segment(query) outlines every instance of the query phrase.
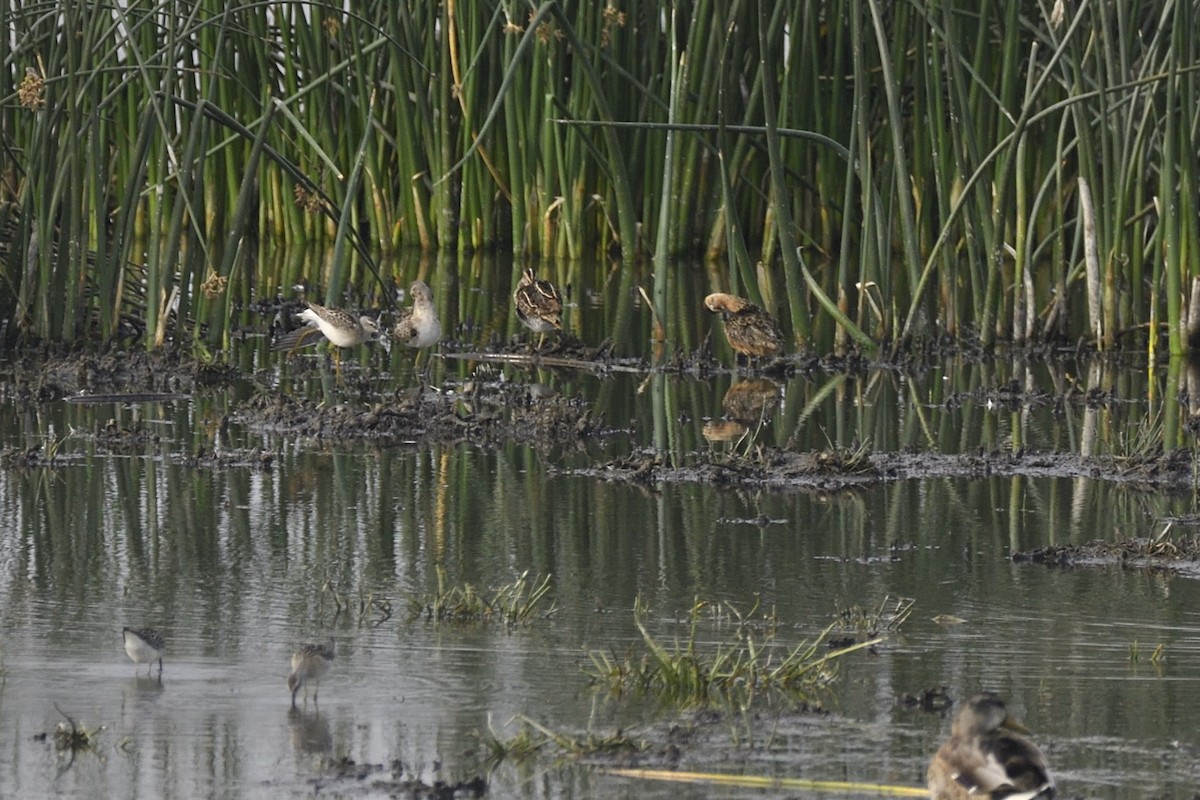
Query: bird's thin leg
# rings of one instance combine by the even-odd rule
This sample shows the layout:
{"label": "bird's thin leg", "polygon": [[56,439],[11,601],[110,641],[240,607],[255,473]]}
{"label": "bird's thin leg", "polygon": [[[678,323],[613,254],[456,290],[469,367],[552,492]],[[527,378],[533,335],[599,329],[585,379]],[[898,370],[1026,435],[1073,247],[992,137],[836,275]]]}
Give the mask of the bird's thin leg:
{"label": "bird's thin leg", "polygon": [[341,362],[340,357],[341,349],[335,345],[333,347],[333,356],[335,367],[335,376],[338,383],[341,384],[343,379],[340,366]]}
{"label": "bird's thin leg", "polygon": [[[427,376],[429,361],[425,352],[419,351],[416,356],[413,363],[414,371],[419,380],[419,387],[422,391],[427,385]],[[422,366],[419,371],[417,369],[418,365]]]}

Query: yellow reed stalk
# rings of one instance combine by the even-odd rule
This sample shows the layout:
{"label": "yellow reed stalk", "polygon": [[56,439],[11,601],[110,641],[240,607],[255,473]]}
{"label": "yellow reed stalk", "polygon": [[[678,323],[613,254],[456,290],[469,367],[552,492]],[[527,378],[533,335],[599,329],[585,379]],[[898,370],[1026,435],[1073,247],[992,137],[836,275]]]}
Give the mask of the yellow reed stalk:
{"label": "yellow reed stalk", "polygon": [[894,797],[929,797],[928,788],[919,787],[851,782],[811,780],[791,778],[776,778],[763,776],[692,772],[667,770],[615,768],[606,770],[606,774],[639,779],[752,788],[869,793]]}

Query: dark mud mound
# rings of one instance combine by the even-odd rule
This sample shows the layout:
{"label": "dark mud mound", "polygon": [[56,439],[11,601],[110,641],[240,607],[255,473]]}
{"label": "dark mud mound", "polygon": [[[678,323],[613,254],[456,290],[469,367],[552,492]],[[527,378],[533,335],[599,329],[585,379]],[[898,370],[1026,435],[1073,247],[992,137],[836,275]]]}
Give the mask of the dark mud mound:
{"label": "dark mud mound", "polygon": [[338,797],[373,796],[407,797],[416,800],[446,800],[483,797],[487,794],[488,786],[486,779],[482,776],[451,782],[438,780],[430,783],[407,771],[398,759],[388,764],[360,762],[344,756],[326,759],[322,765],[322,774],[308,780],[309,794],[320,796],[331,794]]}
{"label": "dark mud mound", "polygon": [[793,452],[770,448],[755,448],[745,455],[710,452],[697,453],[689,465],[674,465],[670,456],[655,451],[643,450],[599,466],[572,472],[613,481],[645,484],[658,483],[700,483],[721,486],[749,485],[782,488],[806,488],[816,490],[837,490],[881,480],[880,470],[869,455],[853,452]]}
{"label": "dark mud mound", "polygon": [[1093,542],[1082,545],[1053,545],[1013,554],[1012,560],[1019,563],[1038,563],[1061,568],[1104,567],[1128,569],[1168,571],[1200,578],[1200,536],[1178,538],[1134,539],[1112,542]]}
{"label": "dark mud mound", "polygon": [[698,483],[828,491],[852,489],[885,481],[937,478],[977,479],[1014,476],[1072,478],[1090,478],[1121,483],[1132,488],[1191,490],[1195,456],[1189,449],[1129,458],[1112,456],[1080,456],[1068,453],[986,452],[955,454],[901,452],[875,452],[861,447],[809,452],[800,452],[756,446],[739,453],[699,452],[687,464],[678,465],[665,455],[646,449],[596,467],[573,471],[577,474],[630,483]]}
{"label": "dark mud mound", "polygon": [[[218,452],[201,445],[192,452],[181,452],[158,432],[139,421],[125,425],[110,419],[91,430],[75,430],[70,434],[72,439],[92,442],[98,455],[153,457],[162,461],[190,468],[218,470],[240,468],[263,472],[272,470],[274,463],[274,455],[259,449],[226,448]],[[0,448],[0,469],[30,469],[44,467],[61,467],[83,463],[90,457],[74,452],[64,454],[55,442],[46,444],[39,442],[32,445]]]}
{"label": "dark mud mound", "polygon": [[[178,349],[92,353],[43,349],[27,350],[0,365],[0,398],[23,406],[58,401],[123,403],[164,402],[234,388],[230,402],[223,405],[219,425],[239,424],[250,430],[327,439],[362,440],[388,444],[469,444],[492,449],[520,443],[543,451],[586,450],[590,442],[618,431],[602,422],[585,398],[568,395],[531,377],[544,371],[568,373],[647,372],[644,361],[615,357],[607,343],[591,348],[568,336],[548,337],[540,349],[516,339],[486,352],[442,352],[439,357],[475,362],[469,377],[435,386],[387,388],[387,373],[353,365],[330,372],[323,358],[299,360],[255,372],[204,361]],[[732,384],[722,401],[723,417],[707,421],[701,431],[711,447],[684,453],[640,449],[616,460],[594,462],[568,473],[634,484],[687,483],[785,490],[842,491],[894,480],[940,478],[979,479],[1000,476],[1097,479],[1116,483],[1135,491],[1191,490],[1198,465],[1194,450],[1151,451],[1125,456],[1084,456],[1071,453],[983,451],[955,454],[924,452],[877,452],[862,444],[811,452],[755,443],[756,432],[782,403],[782,384],[761,375]],[[153,455],[159,445],[158,431],[136,422],[108,423],[98,419],[94,430],[73,433],[91,438],[103,452]],[[256,451],[211,453],[199,448],[186,455],[164,446],[164,457],[201,467],[271,469],[271,457]],[[67,463],[37,443],[0,452],[0,468],[25,468]],[[1066,402],[1068,396],[1035,395],[1011,384],[975,401],[1019,405]],[[865,365],[851,357],[837,364],[797,354],[785,362],[787,371],[862,369]],[[682,360],[665,368],[709,373],[719,367],[702,350],[695,361]],[[512,379],[512,367],[531,367],[529,380]],[[1106,398],[1088,396],[1084,402],[1104,402]]]}
{"label": "dark mud mound", "polygon": [[23,353],[21,357],[9,363],[0,381],[16,400],[27,403],[49,402],[83,394],[122,396],[132,394],[172,395],[189,393],[200,387],[229,385],[237,379],[237,371],[229,365],[202,362],[173,350],[165,349],[149,353],[137,350],[117,350],[101,353],[79,352],[58,353],[41,350]]}
{"label": "dark mud mound", "polygon": [[393,443],[430,442],[449,444],[465,443],[494,448],[508,442],[528,444],[541,448],[572,446],[601,431],[585,403],[556,393],[540,384],[484,384],[469,382],[460,386],[439,389],[427,387],[400,391],[392,398],[367,404],[340,403],[333,406],[315,406],[311,400],[278,394],[260,394],[240,405],[234,418],[252,429],[320,438],[359,439]]}

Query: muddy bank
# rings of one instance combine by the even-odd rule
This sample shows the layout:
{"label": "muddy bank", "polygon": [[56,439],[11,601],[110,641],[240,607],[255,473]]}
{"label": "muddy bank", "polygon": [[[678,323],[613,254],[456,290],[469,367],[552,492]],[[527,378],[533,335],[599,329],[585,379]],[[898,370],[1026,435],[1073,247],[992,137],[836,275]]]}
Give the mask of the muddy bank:
{"label": "muddy bank", "polygon": [[[410,771],[397,759],[387,764],[377,763],[360,763],[346,756],[338,758],[327,758],[322,761],[322,774],[307,780],[307,794],[321,795],[331,793],[337,796],[402,796],[419,800],[451,800],[457,798],[477,798],[487,795],[488,783],[481,775],[458,781],[437,781],[430,783]],[[275,785],[282,792],[291,792],[296,787]]]}
{"label": "muddy bank", "polygon": [[853,489],[884,481],[937,478],[975,479],[1014,476],[1062,478],[1089,478],[1157,490],[1192,490],[1196,457],[1190,449],[1130,458],[1097,456],[1087,457],[1066,453],[985,452],[957,455],[932,453],[843,451],[797,452],[771,448],[759,448],[745,456],[704,452],[696,453],[692,464],[671,466],[669,457],[647,450],[591,468],[576,470],[570,472],[606,480],[645,484],[686,482],[771,489],[800,489],[830,491]]}
{"label": "muddy bank", "polygon": [[53,347],[23,352],[14,360],[0,363],[0,398],[8,397],[20,404],[52,402],[83,394],[188,394],[201,388],[231,386],[239,377],[238,371],[230,365],[203,362],[174,350],[164,349],[155,352],[114,350],[104,353],[68,352]]}
{"label": "muddy bank", "polygon": [[540,384],[506,384],[471,381],[457,386],[423,387],[399,390],[386,399],[322,407],[300,397],[269,393],[258,394],[238,406],[232,418],[251,430],[331,439],[353,439],[400,444],[420,442],[498,447],[510,442],[530,445],[543,449],[574,446],[602,433],[602,427],[592,418],[590,407],[581,400],[562,395]]}
{"label": "muddy bank", "polygon": [[1097,541],[1082,545],[1053,545],[1015,553],[1011,558],[1019,563],[1037,563],[1060,568],[1086,568],[1093,567],[1166,571],[1200,577],[1200,536],[1172,538],[1163,536],[1153,539],[1134,539],[1111,542]]}
{"label": "muddy bank", "polygon": [[[18,360],[0,363],[0,398],[28,408],[47,402],[163,402],[212,393],[241,398],[227,403],[218,424],[223,430],[232,424],[251,431],[331,440],[362,440],[385,446],[421,443],[497,448],[514,442],[547,452],[586,451],[587,444],[618,432],[595,416],[587,399],[564,394],[547,384],[506,380],[502,367],[514,365],[596,373],[649,371],[644,362],[615,358],[606,344],[591,349],[565,338],[539,353],[511,341],[486,352],[444,352],[443,358],[469,360],[475,364],[468,379],[384,389],[373,372],[351,365],[342,367],[329,390],[314,397],[278,389],[274,370],[243,373],[226,364],[208,364],[176,351],[63,352],[51,350],[24,352]],[[559,473],[637,484],[676,483],[825,492],[853,489],[885,481],[932,478],[978,479],[999,476],[1090,478],[1151,490],[1191,490],[1196,464],[1190,449],[1126,457],[995,451],[953,455],[917,452],[874,452],[866,448],[801,452],[776,447],[738,446],[670,455],[649,450]],[[711,442],[740,441],[750,420],[769,418],[780,402],[781,385],[762,376],[736,382],[724,396],[724,417],[705,422],[704,435]],[[102,452],[154,454],[159,434],[132,422],[118,424],[109,421],[70,435],[91,439]],[[184,455],[164,446],[165,459],[200,468],[272,469],[272,455],[255,450],[210,452],[201,447]],[[1006,385],[981,392],[974,400],[1008,405],[1103,404],[1112,398],[1070,389],[1052,396]],[[71,463],[37,443],[0,452],[0,467],[25,468]],[[794,356],[776,367],[788,373],[813,370],[835,375],[864,370],[867,365],[855,358],[827,361]],[[672,361],[665,369],[703,375],[723,368],[702,352]],[[329,369],[321,358],[291,361],[292,376],[328,377]]]}

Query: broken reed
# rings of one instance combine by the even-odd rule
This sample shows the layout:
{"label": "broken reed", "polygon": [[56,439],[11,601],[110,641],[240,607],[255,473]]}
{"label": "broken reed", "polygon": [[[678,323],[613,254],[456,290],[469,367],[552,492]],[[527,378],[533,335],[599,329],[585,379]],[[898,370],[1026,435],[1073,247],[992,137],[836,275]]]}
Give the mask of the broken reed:
{"label": "broken reed", "polygon": [[727,619],[707,613],[708,604],[698,601],[690,611],[687,638],[668,646],[651,635],[644,622],[649,610],[637,598],[633,615],[645,649],[638,653],[632,648],[623,655],[597,650],[591,651],[585,672],[594,686],[622,695],[650,696],[665,706],[683,707],[730,706],[740,709],[781,698],[807,700],[836,679],[836,662],[839,657],[878,644],[879,638],[831,649],[827,639],[834,625],[829,626],[812,639],[789,648],[778,640],[778,622],[773,614],[758,619],[753,611],[742,614],[729,604],[719,604],[729,618],[736,620],[725,640],[711,643],[699,639],[701,625],[713,620],[719,629],[725,627]]}
{"label": "broken reed", "polygon": [[[1135,330],[1153,351],[1165,323],[1172,353],[1184,350],[1188,321],[1200,326],[1200,291],[1187,267],[1200,251],[1200,210],[1193,190],[1199,146],[1197,0],[1169,4],[937,2],[717,3],[685,9],[669,3],[362,2],[352,8],[290,3],[200,3],[9,5],[0,51],[4,71],[0,123],[8,160],[0,181],[0,201],[15,202],[11,229],[0,224],[0,316],[41,338],[71,341],[90,328],[112,336],[132,308],[148,327],[147,347],[173,334],[224,346],[235,302],[306,279],[340,302],[344,289],[373,293],[379,280],[362,252],[410,246],[456,252],[495,247],[541,258],[657,255],[653,305],[666,322],[674,282],[702,280],[745,294],[780,314],[797,343],[899,342],[932,330],[1017,341],[1088,336],[1107,349]],[[283,263],[251,262],[248,233],[278,244],[336,246],[318,274],[287,275]],[[697,251],[724,262],[707,279],[681,270],[667,255]],[[1090,189],[1095,218],[1085,223],[1083,180]]]}
{"label": "broken reed", "polygon": [[549,618],[556,610],[555,602],[547,597],[550,587],[550,575],[531,578],[527,570],[515,581],[484,593],[472,585],[447,586],[445,571],[439,566],[437,572],[438,589],[435,593],[412,598],[409,604],[409,620],[423,618],[435,624],[503,624],[509,628],[528,624],[536,617]]}

